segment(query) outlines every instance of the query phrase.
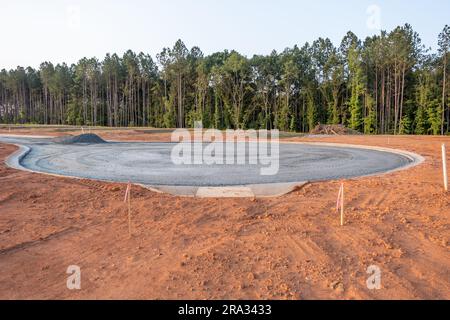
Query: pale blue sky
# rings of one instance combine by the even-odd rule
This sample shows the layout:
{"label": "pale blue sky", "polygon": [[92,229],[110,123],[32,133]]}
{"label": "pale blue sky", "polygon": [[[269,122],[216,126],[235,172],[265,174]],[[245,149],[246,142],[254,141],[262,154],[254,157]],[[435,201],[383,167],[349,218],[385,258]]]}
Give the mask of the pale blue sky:
{"label": "pale blue sky", "polygon": [[376,16],[367,11],[370,6],[376,5],[380,10],[380,25],[382,29],[390,30],[407,22],[419,33],[425,46],[437,48],[437,36],[446,24],[450,24],[450,0],[381,0],[377,1],[355,0],[270,0],[108,0],[0,0],[0,68],[12,68],[18,65],[36,67],[43,61],[72,63],[85,56],[95,56],[102,59],[107,52],[122,54],[127,49],[149,53],[154,57],[163,47],[170,46],[180,37],[189,48],[197,44],[206,54],[225,49],[235,49],[246,55],[269,54],[273,48],[281,52],[286,46],[302,45],[307,41],[311,42],[319,37],[328,37],[337,45],[348,30],[352,30],[361,38],[378,32]]}

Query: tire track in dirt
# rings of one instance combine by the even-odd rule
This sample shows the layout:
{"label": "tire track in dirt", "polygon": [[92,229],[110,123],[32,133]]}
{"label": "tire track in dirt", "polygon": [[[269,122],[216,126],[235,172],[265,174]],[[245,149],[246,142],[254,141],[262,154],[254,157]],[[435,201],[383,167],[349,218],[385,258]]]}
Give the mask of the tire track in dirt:
{"label": "tire track in dirt", "polygon": [[71,227],[58,231],[36,240],[20,243],[11,247],[0,249],[0,256],[17,252],[18,251],[30,248],[30,247],[35,246],[48,241],[57,239],[68,234],[76,231],[80,229],[72,227]]}

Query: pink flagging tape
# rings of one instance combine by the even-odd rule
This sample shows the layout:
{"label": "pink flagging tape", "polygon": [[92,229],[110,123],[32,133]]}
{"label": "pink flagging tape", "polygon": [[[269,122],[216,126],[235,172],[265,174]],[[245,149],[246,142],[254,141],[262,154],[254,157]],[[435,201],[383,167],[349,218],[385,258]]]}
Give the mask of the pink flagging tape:
{"label": "pink flagging tape", "polygon": [[341,201],[343,189],[343,184],[341,184],[338,195],[336,205],[336,211],[339,211],[339,208],[341,204]]}
{"label": "pink flagging tape", "polygon": [[129,181],[128,183],[124,199],[124,202],[126,202],[130,192],[131,187],[131,183]]}

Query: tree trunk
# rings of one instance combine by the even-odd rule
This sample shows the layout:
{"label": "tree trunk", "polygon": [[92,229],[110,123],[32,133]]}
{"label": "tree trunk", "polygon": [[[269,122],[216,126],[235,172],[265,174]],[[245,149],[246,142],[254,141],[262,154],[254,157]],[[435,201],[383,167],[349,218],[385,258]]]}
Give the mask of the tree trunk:
{"label": "tree trunk", "polygon": [[441,129],[441,135],[444,135],[444,124],[445,106],[445,102],[446,94],[445,96],[446,90],[446,78],[447,56],[446,58],[447,54],[448,53],[444,52],[444,60],[443,77],[443,81],[442,100],[442,110]]}

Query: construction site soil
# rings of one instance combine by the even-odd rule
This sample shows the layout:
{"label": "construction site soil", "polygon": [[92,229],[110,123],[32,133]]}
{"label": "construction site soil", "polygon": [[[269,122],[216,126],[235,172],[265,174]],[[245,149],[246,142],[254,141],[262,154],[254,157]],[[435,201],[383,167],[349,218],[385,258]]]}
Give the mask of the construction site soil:
{"label": "construction site soil", "polygon": [[[131,189],[132,237],[128,235],[127,205],[123,202],[126,184],[50,176],[11,169],[2,162],[0,166],[0,293],[0,299],[233,299],[450,299],[450,195],[442,190],[441,143],[450,144],[450,137],[386,136],[326,136],[321,138],[291,137],[287,141],[314,141],[376,146],[407,150],[424,156],[425,162],[411,169],[384,175],[345,180],[345,225],[341,227],[335,207],[337,194],[342,181],[315,182],[282,197],[262,199],[206,199],[179,197],[154,192],[135,186]],[[103,140],[142,141],[170,141],[170,132],[158,130],[102,130],[94,130]],[[81,134],[79,129],[40,128],[0,129],[0,134],[56,136]],[[75,264],[81,268],[81,290],[67,290],[67,267]],[[370,290],[367,286],[367,268],[374,265],[381,270],[381,290]],[[13,144],[0,144],[0,158],[5,159],[17,149]]]}

